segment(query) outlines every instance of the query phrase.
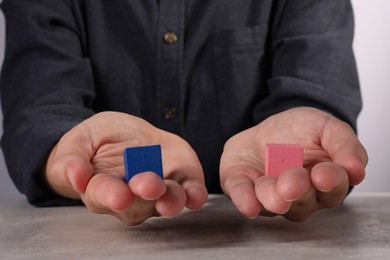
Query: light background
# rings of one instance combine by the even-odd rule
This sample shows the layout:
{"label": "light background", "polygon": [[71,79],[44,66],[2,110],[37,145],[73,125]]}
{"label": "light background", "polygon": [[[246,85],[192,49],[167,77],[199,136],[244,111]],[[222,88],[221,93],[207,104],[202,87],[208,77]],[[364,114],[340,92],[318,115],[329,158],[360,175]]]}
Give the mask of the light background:
{"label": "light background", "polygon": [[[354,6],[356,26],[354,47],[357,60],[363,96],[364,106],[363,110],[359,118],[358,124],[359,136],[369,153],[370,161],[367,167],[367,174],[366,178],[362,184],[356,187],[356,191],[367,192],[381,192],[390,191],[390,175],[386,165],[390,160],[390,89],[390,1],[386,0],[351,0]],[[18,193],[8,176],[4,161],[2,152],[0,152],[0,196],[16,196]],[[0,17],[0,64],[3,59],[4,37],[4,19],[2,15]],[[0,115],[0,119],[2,122],[2,115]],[[2,131],[0,128],[0,135]]]}

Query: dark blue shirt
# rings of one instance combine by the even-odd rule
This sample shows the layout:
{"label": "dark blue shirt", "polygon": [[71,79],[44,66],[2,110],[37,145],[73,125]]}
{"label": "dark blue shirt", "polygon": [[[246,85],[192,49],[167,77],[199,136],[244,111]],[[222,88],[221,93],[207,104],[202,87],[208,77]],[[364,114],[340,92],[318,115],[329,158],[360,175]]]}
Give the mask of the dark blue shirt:
{"label": "dark blue shirt", "polygon": [[361,98],[352,47],[353,17],[350,0],[159,0],[3,0],[2,7],[6,20],[6,51],[1,80],[1,95],[4,117],[4,131],[2,146],[10,175],[20,191],[26,194],[30,202],[36,205],[72,204],[71,201],[60,198],[47,189],[42,180],[42,171],[49,152],[62,135],[75,125],[99,111],[120,111],[144,118],[155,126],[182,136],[194,147],[203,165],[209,192],[220,192],[218,166],[224,143],[231,136],[258,123],[273,114],[296,106],[311,106],[330,112],[355,127],[357,116],[361,108]]}

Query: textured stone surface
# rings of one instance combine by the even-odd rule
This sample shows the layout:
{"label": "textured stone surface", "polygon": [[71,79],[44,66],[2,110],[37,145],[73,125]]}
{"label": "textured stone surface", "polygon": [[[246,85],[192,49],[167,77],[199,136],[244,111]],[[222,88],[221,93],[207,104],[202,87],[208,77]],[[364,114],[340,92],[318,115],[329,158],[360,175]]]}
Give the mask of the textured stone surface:
{"label": "textured stone surface", "polygon": [[19,199],[0,200],[0,259],[180,259],[350,259],[390,259],[390,193],[387,194],[353,194],[347,198],[342,206],[336,209],[320,211],[304,223],[291,223],[280,217],[272,218],[260,217],[251,221],[240,215],[229,200],[222,196],[212,195],[205,207],[195,213],[186,211],[174,218],[153,218],[136,227],[127,227],[112,216],[93,214],[83,207],[35,208],[28,205],[24,200]]}

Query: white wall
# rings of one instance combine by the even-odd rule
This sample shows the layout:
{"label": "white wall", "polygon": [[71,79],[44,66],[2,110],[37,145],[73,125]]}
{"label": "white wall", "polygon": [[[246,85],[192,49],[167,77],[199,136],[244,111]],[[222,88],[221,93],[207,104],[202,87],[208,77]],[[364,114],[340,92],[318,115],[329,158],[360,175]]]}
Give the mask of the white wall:
{"label": "white wall", "polygon": [[[356,23],[355,43],[354,45],[359,71],[364,103],[364,108],[358,122],[359,131],[359,135],[362,142],[366,147],[369,153],[370,161],[367,167],[367,176],[364,182],[356,188],[356,191],[390,191],[390,177],[387,162],[390,162],[390,155],[387,153],[390,149],[390,64],[390,0],[352,0],[354,6]],[[0,151],[0,196],[12,196],[18,194],[16,190],[8,177],[2,154]],[[4,34],[4,22],[2,14],[0,17],[0,64],[3,58]],[[2,120],[2,115],[0,115],[0,120]],[[0,128],[0,136],[2,131]]]}
{"label": "white wall", "polygon": [[364,105],[363,111],[358,121],[359,133],[360,138],[368,151],[370,159],[367,169],[366,180],[355,190],[362,191],[390,191],[390,173],[387,162],[390,162],[390,131],[390,17],[389,13],[390,9],[390,0],[353,0],[356,24],[355,41],[354,45],[362,89]]}

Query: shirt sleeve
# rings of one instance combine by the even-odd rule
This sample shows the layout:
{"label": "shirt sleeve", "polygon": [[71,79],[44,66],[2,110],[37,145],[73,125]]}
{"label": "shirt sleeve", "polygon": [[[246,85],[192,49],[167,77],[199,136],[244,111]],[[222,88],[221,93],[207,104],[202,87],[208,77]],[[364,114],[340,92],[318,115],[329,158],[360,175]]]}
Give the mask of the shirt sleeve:
{"label": "shirt sleeve", "polygon": [[330,0],[324,1],[310,0],[294,1],[282,0],[277,3],[271,24],[272,36],[271,46],[272,52],[272,62],[269,80],[267,81],[268,96],[254,108],[254,121],[259,122],[271,115],[289,108],[301,106],[315,107],[328,112],[347,122],[355,129],[357,117],[362,107],[361,95],[352,45],[354,25],[353,10],[349,0]]}
{"label": "shirt sleeve", "polygon": [[20,192],[24,193],[32,204],[38,206],[69,205],[80,204],[80,201],[74,201],[60,197],[50,190],[45,183],[42,173],[49,153],[61,136],[77,124],[93,114],[92,105],[94,94],[92,71],[90,62],[83,52],[81,36],[70,7],[67,1],[47,0],[26,1],[22,0],[4,0],[1,6],[6,19],[6,50],[1,77],[1,100],[4,117],[4,132],[1,143],[10,176]]}

